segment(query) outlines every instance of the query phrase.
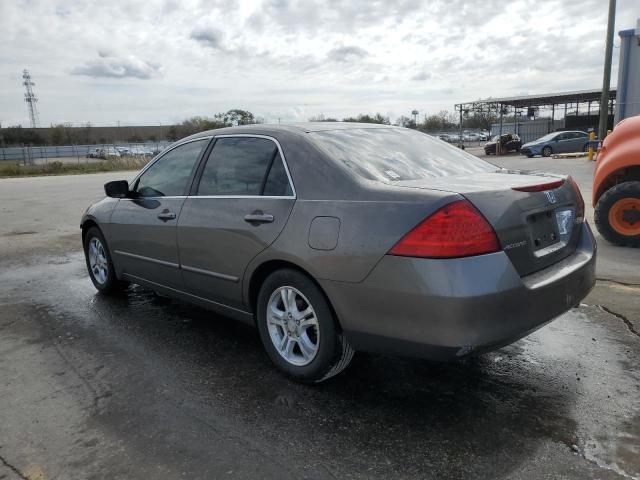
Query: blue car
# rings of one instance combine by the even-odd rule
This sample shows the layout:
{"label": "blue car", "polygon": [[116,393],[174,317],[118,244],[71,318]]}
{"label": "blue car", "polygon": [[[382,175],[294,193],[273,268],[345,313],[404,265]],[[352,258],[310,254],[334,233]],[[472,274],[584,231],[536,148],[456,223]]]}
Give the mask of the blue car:
{"label": "blue car", "polygon": [[563,153],[587,151],[589,143],[588,133],[580,131],[562,131],[547,134],[539,139],[525,144],[521,147],[520,152],[528,157],[532,157],[536,155],[540,155],[544,157],[548,157],[556,153]]}

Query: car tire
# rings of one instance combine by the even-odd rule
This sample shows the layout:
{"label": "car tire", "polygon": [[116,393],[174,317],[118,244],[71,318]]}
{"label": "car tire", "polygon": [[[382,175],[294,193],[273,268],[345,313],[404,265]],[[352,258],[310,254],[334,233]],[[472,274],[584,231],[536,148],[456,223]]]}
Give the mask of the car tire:
{"label": "car tire", "polygon": [[296,381],[309,384],[318,383],[338,374],[348,366],[354,354],[353,349],[340,329],[329,303],[322,291],[308,276],[294,269],[280,269],[267,276],[260,289],[256,304],[256,322],[263,345],[271,361],[283,372]]}
{"label": "car tire", "polygon": [[86,263],[90,278],[96,289],[100,292],[106,294],[112,294],[120,292],[126,284],[117,278],[109,250],[103,235],[99,228],[94,226],[88,229],[83,239],[83,245]]}
{"label": "car tire", "polygon": [[582,152],[587,153],[589,149],[589,145],[587,142],[583,147]]}
{"label": "car tire", "polygon": [[618,184],[603,193],[596,204],[594,218],[597,229],[606,240],[617,245],[623,246],[640,247],[640,181],[631,181]]}
{"label": "car tire", "polygon": [[553,151],[551,147],[550,146],[546,146],[542,149],[541,154],[544,157],[549,157],[552,155]]}

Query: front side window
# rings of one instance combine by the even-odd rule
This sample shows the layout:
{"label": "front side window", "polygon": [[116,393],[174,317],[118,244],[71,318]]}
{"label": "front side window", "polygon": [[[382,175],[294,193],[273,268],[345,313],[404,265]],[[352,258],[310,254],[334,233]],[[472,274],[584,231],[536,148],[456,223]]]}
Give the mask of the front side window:
{"label": "front side window", "polygon": [[203,139],[181,145],[168,152],[151,165],[139,178],[136,189],[137,196],[144,197],[183,196],[185,192],[189,179],[202,151],[208,143],[210,139]]}
{"label": "front side window", "polygon": [[203,196],[245,196],[272,195],[291,195],[291,189],[276,144],[269,139],[249,137],[222,137],[217,140],[204,168],[196,195]]}

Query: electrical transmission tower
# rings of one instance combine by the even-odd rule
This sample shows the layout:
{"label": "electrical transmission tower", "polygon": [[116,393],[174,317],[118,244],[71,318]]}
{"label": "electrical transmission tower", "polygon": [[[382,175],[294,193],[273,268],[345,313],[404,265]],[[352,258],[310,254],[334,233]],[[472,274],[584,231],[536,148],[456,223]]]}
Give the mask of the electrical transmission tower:
{"label": "electrical transmission tower", "polygon": [[38,113],[36,105],[38,99],[34,92],[33,87],[35,84],[31,79],[29,71],[25,69],[22,76],[23,78],[23,84],[26,89],[25,98],[25,102],[27,102],[31,128],[39,128],[39,120]]}

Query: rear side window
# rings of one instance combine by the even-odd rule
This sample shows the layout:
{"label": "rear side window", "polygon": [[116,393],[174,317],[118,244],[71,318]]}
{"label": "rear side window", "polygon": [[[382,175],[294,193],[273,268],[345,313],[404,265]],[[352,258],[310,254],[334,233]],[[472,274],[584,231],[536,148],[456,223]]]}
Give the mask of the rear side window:
{"label": "rear side window", "polygon": [[290,183],[281,158],[279,152],[274,159],[273,163],[267,177],[263,194],[266,196],[290,196],[293,194]]}
{"label": "rear side window", "polygon": [[203,139],[181,145],[169,151],[151,165],[139,178],[136,187],[136,193],[141,197],[178,196],[184,195],[187,184],[196,163],[200,156],[202,151],[211,139]]}
{"label": "rear side window", "polygon": [[276,145],[268,139],[244,137],[224,137],[217,140],[204,168],[197,193],[199,195],[222,195],[226,196],[237,195],[259,195],[262,184],[267,168],[276,152]]}
{"label": "rear side window", "polygon": [[357,129],[337,130],[314,132],[310,133],[316,141],[332,158],[358,175],[367,179],[389,182],[458,175],[465,175],[483,172],[498,171],[497,167],[463,151],[458,148],[439,141],[428,135],[410,129],[394,128]]}
{"label": "rear side window", "polygon": [[273,141],[264,138],[244,137],[222,137],[217,140],[211,152],[203,170],[197,192],[198,196],[256,196],[264,194],[270,196],[291,196],[292,192],[288,177],[276,145]]}

